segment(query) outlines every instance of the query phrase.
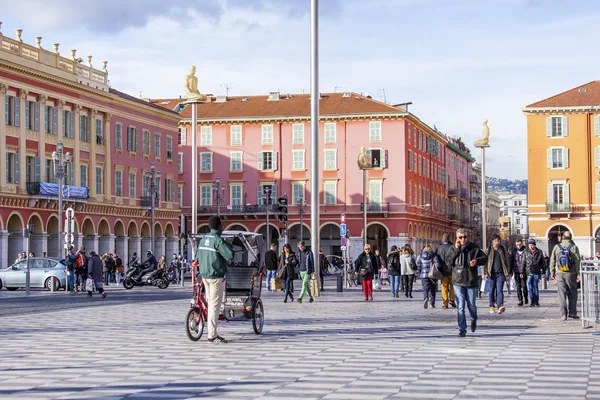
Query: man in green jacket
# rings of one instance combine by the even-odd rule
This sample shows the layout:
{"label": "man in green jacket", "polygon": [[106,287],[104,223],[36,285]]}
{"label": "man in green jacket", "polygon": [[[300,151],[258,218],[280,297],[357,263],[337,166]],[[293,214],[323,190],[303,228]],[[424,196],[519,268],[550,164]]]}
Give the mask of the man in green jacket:
{"label": "man in green jacket", "polygon": [[206,291],[206,296],[208,303],[208,342],[216,344],[228,342],[217,334],[217,327],[219,314],[221,307],[225,285],[224,278],[227,272],[227,262],[234,258],[234,251],[232,246],[221,238],[222,228],[222,222],[219,216],[211,216],[208,222],[211,232],[207,234],[199,240],[196,253],[196,259],[199,264],[201,278],[202,277]]}
{"label": "man in green jacket", "polygon": [[578,293],[577,284],[580,280],[580,255],[579,250],[572,240],[570,231],[567,231],[562,234],[562,241],[553,248],[549,266],[553,279],[556,279],[557,284],[561,310],[561,320],[566,321],[568,317],[575,319],[579,319],[577,312],[577,307]]}

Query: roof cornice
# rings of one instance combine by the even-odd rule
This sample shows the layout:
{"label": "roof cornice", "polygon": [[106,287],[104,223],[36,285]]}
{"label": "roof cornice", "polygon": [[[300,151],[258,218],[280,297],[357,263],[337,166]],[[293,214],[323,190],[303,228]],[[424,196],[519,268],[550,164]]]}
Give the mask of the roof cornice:
{"label": "roof cornice", "polygon": [[577,112],[585,112],[600,111],[600,105],[591,105],[587,106],[577,106],[555,107],[525,107],[521,109],[525,113],[535,114],[546,113],[555,113],[568,112],[572,113]]}
{"label": "roof cornice", "polygon": [[[310,115],[296,115],[294,116],[266,116],[244,117],[218,118],[197,118],[197,122],[201,124],[211,123],[222,124],[245,122],[256,123],[264,122],[295,121],[310,121]],[[354,120],[377,119],[387,120],[396,119],[400,119],[408,117],[411,114],[404,112],[400,112],[398,113],[376,113],[354,114],[343,114],[337,115],[331,114],[318,116],[320,121],[337,120]],[[191,118],[182,118],[179,123],[190,124],[192,122]]]}

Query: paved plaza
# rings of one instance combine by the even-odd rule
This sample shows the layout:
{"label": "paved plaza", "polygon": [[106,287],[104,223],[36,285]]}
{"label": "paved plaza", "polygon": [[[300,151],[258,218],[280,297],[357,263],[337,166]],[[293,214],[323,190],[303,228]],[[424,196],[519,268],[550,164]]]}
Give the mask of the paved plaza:
{"label": "paved plaza", "polygon": [[227,399],[484,399],[600,399],[600,337],[595,329],[582,330],[580,321],[560,322],[555,289],[541,291],[540,308],[516,308],[516,294],[507,296],[507,313],[491,315],[484,299],[479,302],[480,321],[477,332],[464,338],[457,338],[455,310],[442,310],[440,300],[436,309],[423,310],[420,291],[415,291],[415,299],[393,299],[388,292],[377,292],[373,302],[364,302],[358,289],[337,293],[330,289],[312,304],[284,303],[282,293],[263,293],[266,317],[263,336],[253,334],[251,323],[222,323],[220,331],[231,343],[219,345],[188,341],[184,331],[184,319],[191,295],[190,285],[184,288],[126,290],[110,287],[108,299],[87,300],[84,295],[70,296],[63,293],[35,292],[29,299],[21,292],[0,291],[0,399],[179,399],[202,398]]}

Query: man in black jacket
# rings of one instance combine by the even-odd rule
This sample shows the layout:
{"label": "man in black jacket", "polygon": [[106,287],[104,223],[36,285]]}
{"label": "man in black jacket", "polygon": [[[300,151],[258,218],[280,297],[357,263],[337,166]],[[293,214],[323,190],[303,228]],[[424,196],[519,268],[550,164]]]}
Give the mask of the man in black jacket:
{"label": "man in black jacket", "polygon": [[269,250],[265,253],[266,278],[266,287],[267,291],[276,290],[275,287],[271,288],[271,279],[277,278],[276,277],[278,266],[277,247],[277,243],[272,243]]}
{"label": "man in black jacket", "polygon": [[475,332],[477,325],[477,312],[476,301],[478,289],[478,279],[477,266],[486,264],[487,260],[487,256],[476,244],[467,241],[467,234],[465,229],[460,228],[456,232],[457,240],[454,246],[449,249],[448,260],[449,264],[452,268],[452,281],[457,302],[457,314],[459,330],[459,337],[465,337],[467,328],[465,312],[465,305],[468,307],[471,321],[471,331]]}
{"label": "man in black jacket", "polygon": [[542,251],[536,247],[536,241],[532,238],[528,240],[528,249],[525,253],[525,272],[527,275],[527,280],[531,301],[530,307],[539,307],[539,289],[538,284],[540,275],[544,267],[544,259]]}
{"label": "man in black jacket", "polygon": [[452,282],[452,268],[447,262],[449,252],[453,245],[449,241],[449,237],[448,233],[443,233],[442,242],[437,248],[435,253],[437,254],[441,264],[443,276],[441,281],[442,293],[443,309],[448,309],[448,303],[454,308],[456,308],[455,297]]}
{"label": "man in black jacket", "polygon": [[517,239],[517,240],[509,258],[510,270],[513,271],[516,284],[516,288],[519,301],[518,306],[523,306],[523,304],[528,304],[528,300],[527,277],[525,271],[525,257],[527,249],[523,246],[523,242],[521,238]]}

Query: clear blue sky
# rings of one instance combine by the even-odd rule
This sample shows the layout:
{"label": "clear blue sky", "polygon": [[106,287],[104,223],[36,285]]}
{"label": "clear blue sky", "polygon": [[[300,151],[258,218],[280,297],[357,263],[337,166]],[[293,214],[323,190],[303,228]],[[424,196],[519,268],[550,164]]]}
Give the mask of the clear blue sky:
{"label": "clear blue sky", "polygon": [[[491,148],[488,153],[488,175],[505,178],[527,178],[526,121],[520,109],[526,105],[595,79],[600,75],[600,57],[596,40],[600,35],[600,0],[321,0],[321,92],[344,91],[367,92],[375,98],[383,100],[383,89],[389,103],[412,101],[411,111],[426,122],[447,134],[462,136],[469,144],[480,136],[482,120],[487,118],[492,131]],[[226,83],[232,86],[230,95],[261,94],[276,90],[298,94],[309,90],[309,0],[181,0],[177,2],[158,0],[106,0],[0,1],[3,34],[12,36],[15,28],[24,28],[24,41],[34,43],[34,36],[43,36],[43,46],[50,49],[52,43],[60,42],[62,54],[68,55],[70,49],[77,49],[79,56],[93,55],[95,67],[107,59],[112,87],[143,97],[172,97],[183,93],[183,78],[190,64],[197,64],[201,92],[224,94]]]}

